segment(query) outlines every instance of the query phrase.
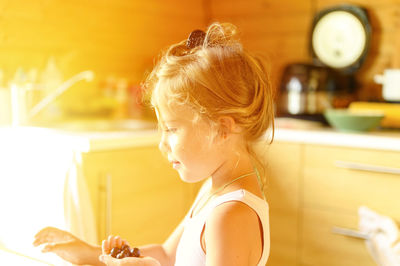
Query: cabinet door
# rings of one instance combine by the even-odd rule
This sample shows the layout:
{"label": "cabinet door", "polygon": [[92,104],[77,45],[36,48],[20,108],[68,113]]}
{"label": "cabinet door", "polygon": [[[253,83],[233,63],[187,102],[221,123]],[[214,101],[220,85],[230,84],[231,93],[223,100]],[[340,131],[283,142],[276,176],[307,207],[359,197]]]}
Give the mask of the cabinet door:
{"label": "cabinet door", "polygon": [[276,142],[269,146],[265,143],[263,147],[259,147],[261,154],[266,154],[260,157],[265,158],[265,163],[267,167],[265,190],[265,194],[270,208],[270,225],[271,243],[270,256],[268,262],[268,266],[279,266],[283,265],[288,266],[293,265],[297,265],[298,229],[299,191],[299,180],[301,156],[301,147],[299,144]]}
{"label": "cabinet door", "polygon": [[[366,150],[349,148],[306,145],[305,149],[304,170],[304,206],[329,208],[344,212],[350,212],[357,216],[357,211],[360,205],[365,205],[377,211],[400,220],[400,210],[399,206],[400,198],[400,152]],[[374,170],[374,168],[391,169],[398,169],[399,174],[384,173]],[[366,167],[363,171],[355,168],[347,168],[342,165],[346,164],[355,163]]]}
{"label": "cabinet door", "polygon": [[351,266],[366,265],[374,265],[366,247],[364,241],[332,234],[332,228],[335,226],[358,229],[358,208],[364,205],[380,213],[392,217],[396,220],[400,219],[400,210],[399,206],[400,198],[400,175],[383,171],[392,169],[395,173],[400,165],[400,154],[396,152],[377,151],[360,149],[306,145],[305,150],[303,180],[304,180],[303,207],[301,224],[302,236],[301,262],[305,265],[347,265]]}
{"label": "cabinet door", "polygon": [[358,216],[354,214],[342,212],[335,212],[324,208],[320,209],[316,208],[304,208],[302,214],[302,226],[301,235],[302,243],[300,265],[315,266],[361,266],[376,266],[371,256],[367,253],[367,249],[364,240],[338,235],[332,233],[332,226],[338,226],[352,228],[358,222]]}
{"label": "cabinet door", "polygon": [[[193,186],[180,180],[178,173],[171,167],[166,159],[162,156],[157,147],[150,146],[148,147],[138,147],[133,149],[119,150],[87,154],[84,159],[85,171],[91,185],[90,190],[97,215],[99,239],[104,239],[108,233],[121,236],[129,241],[133,245],[140,245],[150,243],[162,243],[184,216],[192,201],[195,193]],[[107,201],[110,208],[107,215]]]}

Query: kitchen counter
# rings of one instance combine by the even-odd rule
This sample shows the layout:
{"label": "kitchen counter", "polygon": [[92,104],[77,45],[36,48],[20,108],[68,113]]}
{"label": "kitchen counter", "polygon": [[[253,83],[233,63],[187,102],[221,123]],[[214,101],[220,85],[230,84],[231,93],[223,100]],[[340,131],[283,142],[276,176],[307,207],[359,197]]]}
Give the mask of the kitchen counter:
{"label": "kitchen counter", "polygon": [[159,132],[155,129],[144,129],[126,130],[102,131],[78,131],[36,127],[0,127],[0,143],[3,148],[18,146],[18,147],[29,146],[29,143],[36,142],[41,142],[45,146],[57,146],[61,148],[65,148],[74,152],[93,152],[117,149],[122,149],[143,146],[154,145],[158,145],[159,137]]}
{"label": "kitchen counter", "polygon": [[400,151],[400,132],[390,131],[378,131],[366,133],[349,133],[339,132],[329,128],[311,129],[297,129],[279,128],[279,127],[275,129],[274,141],[292,142],[312,144],[319,144],[333,146],[351,147],[358,148],[372,149],[394,151]]}
{"label": "kitchen counter", "polygon": [[[158,145],[160,136],[155,124],[153,129],[149,128],[130,130],[98,131],[74,131],[58,129],[31,127],[0,127],[1,145],[16,145],[21,146],[25,143],[41,141],[45,144],[50,145],[56,145],[70,149],[76,152],[93,152],[117,149],[123,149],[144,146]],[[339,146],[383,150],[400,151],[400,131],[377,131],[365,133],[349,133],[339,132],[327,127],[308,126],[306,123],[288,127],[287,123],[283,125],[278,121],[275,128],[274,141],[290,142],[314,144],[320,144],[332,146]]]}
{"label": "kitchen counter", "polygon": [[[0,127],[0,142],[3,146],[16,145],[20,146],[32,142],[42,141],[44,145],[56,145],[67,148],[76,152],[93,152],[117,149],[124,149],[143,146],[154,146],[158,145],[160,135],[155,124],[151,127],[137,128],[133,130],[128,130],[124,129],[108,131],[94,131],[59,129],[35,127]],[[383,150],[400,151],[400,131],[376,131],[365,133],[351,133],[339,132],[331,128],[321,126],[317,126],[308,122],[297,121],[294,123],[287,123],[287,120],[278,118],[275,129],[274,141],[292,142],[314,144],[372,149]],[[265,139],[268,139],[267,134]]]}

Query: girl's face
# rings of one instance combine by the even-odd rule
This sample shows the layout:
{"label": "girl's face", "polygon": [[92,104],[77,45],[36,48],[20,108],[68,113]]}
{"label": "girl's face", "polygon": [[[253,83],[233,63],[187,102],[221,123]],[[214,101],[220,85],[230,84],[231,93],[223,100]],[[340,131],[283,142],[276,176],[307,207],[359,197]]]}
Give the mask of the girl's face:
{"label": "girl's face", "polygon": [[156,110],[157,117],[159,121],[162,132],[161,140],[159,146],[160,150],[168,156],[168,159],[174,169],[177,170],[182,180],[190,183],[200,181],[212,175],[224,162],[224,156],[223,146],[215,140],[211,140],[211,132],[209,124],[201,119],[194,123],[192,122],[194,117],[193,112],[188,107],[180,106],[176,106],[170,109],[159,106]]}

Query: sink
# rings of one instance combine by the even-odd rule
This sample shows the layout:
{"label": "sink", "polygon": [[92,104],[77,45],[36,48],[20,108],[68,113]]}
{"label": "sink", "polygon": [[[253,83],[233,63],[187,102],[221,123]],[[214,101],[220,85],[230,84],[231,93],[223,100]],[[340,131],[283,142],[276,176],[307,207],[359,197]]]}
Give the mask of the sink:
{"label": "sink", "polygon": [[157,129],[157,123],[153,121],[148,121],[136,119],[110,120],[105,119],[103,120],[71,120],[67,121],[48,124],[43,124],[33,125],[36,127],[46,128],[65,131],[74,132],[93,132],[116,131],[135,131],[142,130]]}

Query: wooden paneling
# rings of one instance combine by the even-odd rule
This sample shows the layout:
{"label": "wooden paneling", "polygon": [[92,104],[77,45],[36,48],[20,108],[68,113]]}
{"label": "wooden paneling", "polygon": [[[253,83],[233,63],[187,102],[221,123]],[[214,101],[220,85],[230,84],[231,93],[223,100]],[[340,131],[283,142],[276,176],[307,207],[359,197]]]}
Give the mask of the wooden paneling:
{"label": "wooden paneling", "polygon": [[239,16],[246,15],[244,16],[253,15],[280,15],[278,14],[284,15],[300,13],[309,13],[312,3],[311,1],[307,1],[287,0],[282,1],[270,0],[253,0],[249,1],[243,0],[236,0],[232,1],[228,0],[216,0],[211,2],[212,6],[211,10],[214,16],[223,15],[234,15]]}
{"label": "wooden paneling", "polygon": [[284,1],[262,0],[255,0],[251,1],[241,0],[232,1],[225,0],[211,1],[211,5],[212,21],[229,22],[235,24],[239,28],[245,47],[262,55],[270,66],[270,76],[274,88],[278,88],[283,67],[288,63],[309,61],[307,38],[311,20],[312,8],[311,1],[302,1],[288,0]]}

